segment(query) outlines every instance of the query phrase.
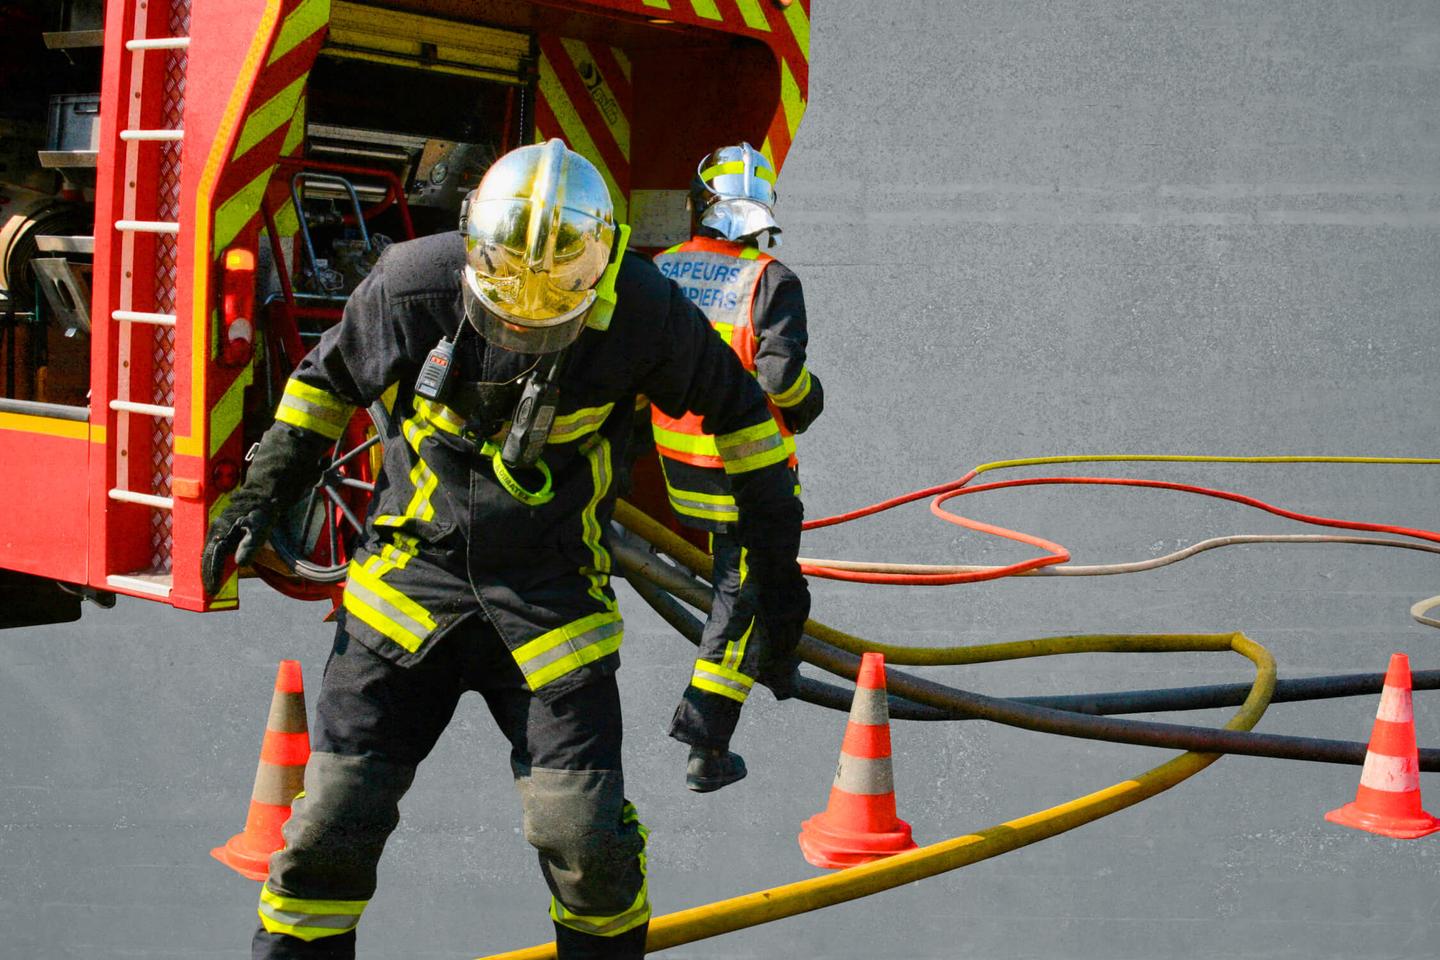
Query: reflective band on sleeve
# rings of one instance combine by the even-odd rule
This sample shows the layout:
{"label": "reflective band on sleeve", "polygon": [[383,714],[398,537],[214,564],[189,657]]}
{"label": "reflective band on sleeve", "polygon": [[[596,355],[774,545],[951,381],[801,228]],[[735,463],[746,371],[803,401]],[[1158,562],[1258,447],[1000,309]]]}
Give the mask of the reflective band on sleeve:
{"label": "reflective band on sleeve", "polygon": [[801,373],[790,387],[780,393],[771,395],[770,399],[779,407],[784,408],[792,407],[804,400],[810,392],[812,383],[811,374],[807,368],[802,367]]}
{"label": "reflective band on sleeve", "polygon": [[736,670],[704,660],[696,660],[691,681],[691,685],[701,690],[723,696],[741,703],[745,702],[753,685],[753,680]]}
{"label": "reflective band on sleeve", "polygon": [[632,803],[626,801],[622,811],[622,822],[635,824],[642,841],[642,847],[637,859],[642,880],[640,888],[635,898],[627,909],[615,915],[584,915],[573,913],[552,896],[550,915],[555,922],[579,932],[597,936],[614,937],[631,930],[650,919],[651,907],[648,899],[647,852],[649,830],[638,820],[638,812]]}
{"label": "reflective band on sleeve", "polygon": [[278,421],[319,434],[330,440],[338,439],[351,418],[354,408],[343,400],[323,390],[304,383],[292,377],[287,382],[274,419]]}
{"label": "reflective band on sleeve", "polygon": [[703,434],[689,434],[667,429],[654,423],[653,430],[657,445],[684,454],[718,457],[722,456],[716,445],[716,438]]}
{"label": "reflective band on sleeve", "polygon": [[732,496],[707,494],[668,487],[667,491],[671,505],[676,513],[701,519],[724,523],[738,522],[739,516],[738,508]]}
{"label": "reflective band on sleeve", "polygon": [[608,417],[614,406],[613,402],[600,407],[586,408],[555,418],[547,443],[563,443],[578,440],[598,429]]}
{"label": "reflective band on sleeve", "polygon": [[754,247],[747,247],[736,254],[740,259],[753,260],[758,260],[760,256],[760,251]]}
{"label": "reflective band on sleeve", "polygon": [[425,609],[393,587],[383,582],[371,568],[372,563],[378,563],[380,558],[372,556],[363,566],[356,560],[351,561],[343,597],[343,606],[350,613],[398,644],[408,652],[415,653],[437,624]]}
{"label": "reflective band on sleeve", "polygon": [[307,941],[338,935],[354,929],[369,901],[316,900],[282,896],[272,892],[267,885],[262,886],[258,911],[261,924],[267,932],[288,935]]}
{"label": "reflective band on sleeve", "polygon": [[433,428],[437,428],[447,433],[458,436],[462,434],[466,422],[457,412],[446,406],[417,396],[412,403],[416,414],[415,421],[425,424]]}
{"label": "reflective band on sleeve", "polygon": [[513,655],[532,690],[537,690],[572,671],[617,651],[623,640],[623,623],[619,611],[605,611],[584,617],[544,634],[514,650]]}
{"label": "reflective band on sleeve", "polygon": [[724,467],[727,474],[746,472],[788,460],[788,455],[784,440],[774,420],[767,418],[764,422],[738,431],[716,436],[715,443],[724,462]]}

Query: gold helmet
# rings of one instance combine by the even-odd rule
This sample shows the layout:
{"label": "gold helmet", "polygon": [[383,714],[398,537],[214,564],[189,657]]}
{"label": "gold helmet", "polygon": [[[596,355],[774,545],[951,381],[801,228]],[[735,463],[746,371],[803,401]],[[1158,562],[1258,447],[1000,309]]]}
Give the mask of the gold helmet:
{"label": "gold helmet", "polygon": [[464,285],[466,317],[487,340],[502,348],[527,353],[551,353],[573,342],[598,298],[594,288],[606,270],[616,233],[612,201],[603,178],[593,164],[554,138],[545,143],[521,147],[502,156],[492,165],[468,200],[463,227],[466,255]]}

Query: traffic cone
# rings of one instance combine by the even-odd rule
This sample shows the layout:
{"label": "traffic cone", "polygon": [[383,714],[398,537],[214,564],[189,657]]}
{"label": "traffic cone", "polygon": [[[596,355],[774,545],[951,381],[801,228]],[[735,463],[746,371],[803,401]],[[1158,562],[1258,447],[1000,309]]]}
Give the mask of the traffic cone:
{"label": "traffic cone", "polygon": [[279,666],[256,776],[244,830],[231,838],[226,844],[211,851],[212,856],[244,876],[259,881],[266,880],[270,856],[284,845],[281,828],[290,815],[292,801],[303,789],[303,774],[310,750],[300,663],[294,660],[282,660]]}
{"label": "traffic cone", "polygon": [[1355,800],[1324,815],[1327,821],[1399,839],[1415,839],[1440,830],[1440,822],[1421,808],[1418,757],[1413,720],[1410,670],[1407,655],[1396,653],[1391,657]]}
{"label": "traffic cone", "polygon": [[893,780],[887,697],[883,654],[864,653],[838,765],[826,810],[804,821],[798,841],[806,860],[817,867],[842,868],[877,860],[916,847],[909,824],[897,817]]}

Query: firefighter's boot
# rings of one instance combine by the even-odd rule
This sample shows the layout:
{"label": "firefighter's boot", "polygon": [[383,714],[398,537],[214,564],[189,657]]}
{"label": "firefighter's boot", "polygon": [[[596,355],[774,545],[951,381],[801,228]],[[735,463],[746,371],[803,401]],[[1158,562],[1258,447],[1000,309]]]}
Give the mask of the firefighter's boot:
{"label": "firefighter's boot", "polygon": [[722,747],[717,748],[694,746],[690,752],[687,766],[686,785],[690,790],[701,793],[714,791],[744,778],[748,773],[743,759],[740,755]]}

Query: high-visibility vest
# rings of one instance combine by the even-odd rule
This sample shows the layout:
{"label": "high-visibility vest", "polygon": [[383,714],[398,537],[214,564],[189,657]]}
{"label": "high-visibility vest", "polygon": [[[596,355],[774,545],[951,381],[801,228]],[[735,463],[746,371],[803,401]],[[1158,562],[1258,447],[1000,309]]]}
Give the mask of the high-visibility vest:
{"label": "high-visibility vest", "polygon": [[[730,345],[747,371],[755,374],[755,357],[758,340],[754,327],[753,308],[755,293],[764,270],[774,258],[747,244],[706,237],[695,237],[654,257],[662,274],[674,280],[688,299],[702,310],[720,336]],[[657,449],[662,456],[700,467],[723,469],[724,465],[713,436],[704,433],[699,416],[690,413],[675,419],[652,405],[652,422]],[[774,402],[767,397],[767,403],[783,437],[790,467],[796,467],[795,440]]]}

